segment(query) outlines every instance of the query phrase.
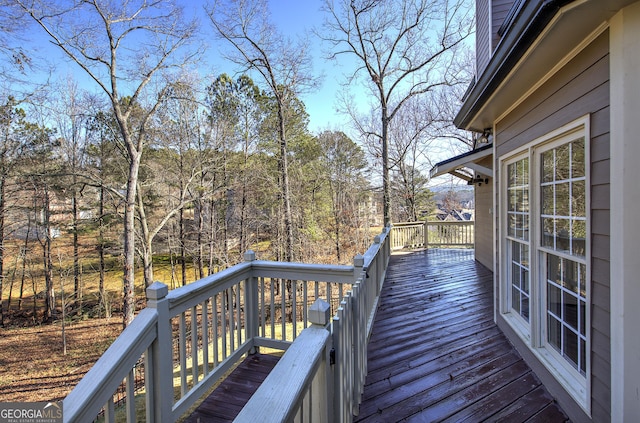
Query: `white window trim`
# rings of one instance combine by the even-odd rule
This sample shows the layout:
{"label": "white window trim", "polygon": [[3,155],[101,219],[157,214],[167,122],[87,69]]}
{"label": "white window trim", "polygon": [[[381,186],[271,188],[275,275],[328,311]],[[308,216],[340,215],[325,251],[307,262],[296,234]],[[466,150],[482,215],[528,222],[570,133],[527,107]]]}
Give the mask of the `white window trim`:
{"label": "white window trim", "polygon": [[[499,159],[501,173],[498,197],[500,207],[499,220],[499,257],[503,259],[500,268],[499,294],[500,302],[499,312],[506,322],[529,348],[534,355],[548,370],[589,416],[591,412],[591,291],[590,226],[591,222],[590,179],[590,116],[586,115],[555,130],[500,158]],[[541,236],[539,232],[540,200],[540,180],[539,169],[541,152],[575,139],[575,137],[584,137],[585,147],[585,177],[586,224],[587,232],[584,261],[572,259],[586,264],[587,274],[587,297],[586,330],[587,334],[586,357],[586,376],[582,376],[575,368],[552,347],[546,344],[546,284],[541,283],[541,275],[546,275],[541,257],[544,251],[550,251],[541,246]],[[530,219],[529,224],[530,314],[529,323],[509,309],[510,282],[507,278],[510,264],[508,246],[507,197],[506,193],[507,181],[507,165],[525,157],[529,157],[529,213]],[[563,253],[553,252],[564,257]]]}

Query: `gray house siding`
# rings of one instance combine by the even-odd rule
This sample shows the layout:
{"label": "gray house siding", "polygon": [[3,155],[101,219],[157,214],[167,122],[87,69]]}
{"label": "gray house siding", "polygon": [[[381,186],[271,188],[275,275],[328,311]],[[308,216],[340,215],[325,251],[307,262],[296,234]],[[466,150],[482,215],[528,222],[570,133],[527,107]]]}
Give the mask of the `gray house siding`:
{"label": "gray house siding", "polygon": [[[591,204],[591,407],[592,420],[596,422],[610,422],[611,402],[610,332],[609,221],[609,189],[610,185],[609,166],[610,149],[609,144],[609,39],[607,30],[503,119],[496,123],[496,159],[586,114],[590,114]],[[546,369],[534,357],[500,316],[497,322],[520,351],[572,419],[578,421],[589,420],[580,407],[569,397]]]}
{"label": "gray house siding", "polygon": [[[492,208],[493,179],[489,178],[488,184],[476,185],[474,195],[475,193],[475,259],[490,270],[493,270],[493,213],[488,213]],[[478,163],[481,165],[492,168],[492,158],[488,157]]]}
{"label": "gray house siding", "polygon": [[489,23],[489,4],[491,0],[476,0],[476,71],[477,75],[482,74],[491,57],[491,41]]}
{"label": "gray house siding", "polygon": [[491,41],[492,52],[498,44],[501,38],[498,34],[499,27],[501,27],[511,8],[514,3],[514,0],[492,0],[493,5],[491,12],[491,31],[492,43]]}

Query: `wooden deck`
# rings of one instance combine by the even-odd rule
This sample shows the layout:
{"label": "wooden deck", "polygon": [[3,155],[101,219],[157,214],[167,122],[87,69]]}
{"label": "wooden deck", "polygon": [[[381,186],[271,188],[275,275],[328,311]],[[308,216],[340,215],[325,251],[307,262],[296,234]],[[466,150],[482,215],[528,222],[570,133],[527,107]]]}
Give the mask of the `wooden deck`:
{"label": "wooden deck", "polygon": [[[353,419],[360,422],[433,422],[437,421],[458,422],[467,421],[538,422],[551,423],[568,421],[546,390],[493,322],[492,273],[473,260],[473,250],[434,250],[392,256],[369,346],[368,373],[359,415]],[[277,356],[257,355],[246,359],[198,408],[185,422],[231,422],[277,362]]]}
{"label": "wooden deck", "polygon": [[565,422],[567,418],[495,324],[493,318],[492,273],[473,260],[473,250],[431,250],[392,256],[368,349],[368,373],[361,406],[355,422],[434,422],[438,421],[457,422],[499,421],[510,422]]}

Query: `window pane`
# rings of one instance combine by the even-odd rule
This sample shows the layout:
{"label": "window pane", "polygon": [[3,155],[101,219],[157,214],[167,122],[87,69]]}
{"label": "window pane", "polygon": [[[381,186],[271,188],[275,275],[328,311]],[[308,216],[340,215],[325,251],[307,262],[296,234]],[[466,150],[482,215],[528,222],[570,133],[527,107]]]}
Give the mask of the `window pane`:
{"label": "window pane", "polygon": [[549,254],[547,257],[547,279],[552,282],[560,284],[562,280],[561,267],[562,261],[559,257]]}
{"label": "window pane", "polygon": [[528,256],[529,247],[525,244],[521,244],[520,262],[521,262],[523,266],[527,268],[529,267]]}
{"label": "window pane", "polygon": [[585,340],[581,338],[579,341],[580,343],[580,354],[581,352],[580,358],[581,356],[580,365],[580,371],[584,376],[586,373],[586,344]]}
{"label": "window pane", "polygon": [[586,222],[583,220],[572,220],[571,237],[572,244],[571,253],[579,256],[585,256],[586,242]]}
{"label": "window pane", "polygon": [[569,219],[556,219],[556,229],[555,238],[556,236],[555,244],[556,242],[555,249],[559,251],[570,252],[570,237],[569,239],[570,231],[570,223]]}
{"label": "window pane", "polygon": [[562,318],[565,324],[578,331],[578,302],[577,298],[566,291],[562,292],[563,304],[563,313]]}
{"label": "window pane", "polygon": [[555,181],[561,181],[569,179],[570,175],[569,170],[570,163],[569,144],[566,144],[556,148],[555,167]]}
{"label": "window pane", "polygon": [[564,331],[564,343],[562,351],[566,358],[578,369],[578,335],[565,326],[563,327]]}
{"label": "window pane", "polygon": [[554,215],[554,185],[547,185],[542,187],[542,214],[547,215]]}
{"label": "window pane", "polygon": [[549,182],[553,181],[554,171],[554,161],[553,159],[554,155],[554,151],[550,150],[542,154],[542,182]]}
{"label": "window pane", "polygon": [[560,322],[552,316],[548,315],[547,336],[547,340],[556,350],[561,351],[562,341],[562,326]]}
{"label": "window pane", "polygon": [[525,296],[523,296],[522,301],[522,307],[521,314],[523,318],[527,321],[529,321],[529,298]]}
{"label": "window pane", "polygon": [[562,314],[561,305],[561,290],[557,287],[548,283],[548,311],[554,314],[557,318],[561,318],[561,312]]}
{"label": "window pane", "polygon": [[563,264],[563,281],[562,285],[569,290],[577,294],[579,293],[578,289],[579,279],[578,267],[578,263],[570,260],[562,260]]}
{"label": "window pane", "polygon": [[562,183],[555,185],[555,212],[556,216],[570,216],[569,204],[570,206],[570,185],[567,181],[567,183]]}
{"label": "window pane", "polygon": [[520,298],[519,291],[514,287],[512,287],[512,309],[518,314],[520,314]]}
{"label": "window pane", "polygon": [[516,167],[515,163],[514,163],[507,166],[508,183],[509,187],[515,185],[516,179]]}
{"label": "window pane", "polygon": [[516,220],[516,215],[512,213],[508,213],[508,235],[511,236],[515,236]]}
{"label": "window pane", "polygon": [[571,215],[579,217],[585,217],[586,204],[585,189],[585,180],[577,181],[572,183],[571,192]]}
{"label": "window pane", "polygon": [[555,244],[554,245],[555,223],[555,219],[551,218],[542,218],[542,230],[543,234],[542,239],[542,245],[546,247],[554,248]]}
{"label": "window pane", "polygon": [[585,162],[584,147],[585,143],[584,138],[580,138],[572,143],[572,178],[577,178],[585,176]]}
{"label": "window pane", "polygon": [[518,197],[517,190],[513,189],[509,189],[508,192],[508,210],[511,211],[515,211],[517,210],[518,202]]}
{"label": "window pane", "polygon": [[586,337],[585,326],[586,328],[586,305],[585,301],[580,300],[579,302],[580,310],[580,326],[579,330],[580,334],[584,337]]}
{"label": "window pane", "polygon": [[579,264],[580,276],[580,284],[579,282],[580,288],[580,296],[584,298],[586,298],[586,280],[587,276],[586,269],[586,265],[584,264]]}

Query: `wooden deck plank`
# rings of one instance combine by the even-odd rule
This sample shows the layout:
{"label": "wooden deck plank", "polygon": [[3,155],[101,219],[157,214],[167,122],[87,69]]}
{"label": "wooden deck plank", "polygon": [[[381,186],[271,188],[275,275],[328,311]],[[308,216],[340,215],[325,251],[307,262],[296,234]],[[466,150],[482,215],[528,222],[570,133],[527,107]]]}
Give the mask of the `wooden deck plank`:
{"label": "wooden deck plank", "polygon": [[249,356],[240,364],[233,371],[196,409],[189,417],[185,419],[183,423],[201,423],[210,422],[215,423],[232,422],[252,395],[258,388],[279,360],[278,356],[267,354],[257,354]]}
{"label": "wooden deck plank", "polygon": [[368,373],[359,414],[354,420],[360,422],[387,422],[410,421],[416,422],[455,421],[563,422],[567,419],[537,378],[493,322],[493,274],[473,260],[473,253],[467,250],[429,250],[409,254],[392,256],[368,348]]}

